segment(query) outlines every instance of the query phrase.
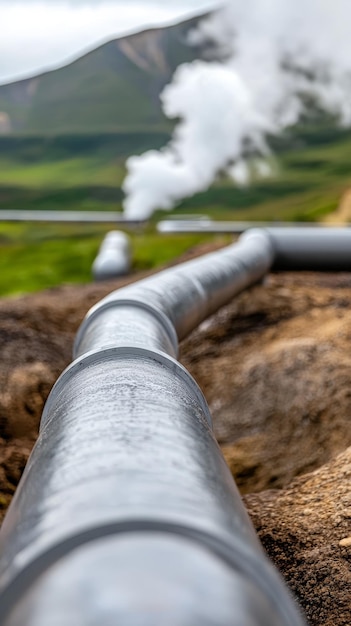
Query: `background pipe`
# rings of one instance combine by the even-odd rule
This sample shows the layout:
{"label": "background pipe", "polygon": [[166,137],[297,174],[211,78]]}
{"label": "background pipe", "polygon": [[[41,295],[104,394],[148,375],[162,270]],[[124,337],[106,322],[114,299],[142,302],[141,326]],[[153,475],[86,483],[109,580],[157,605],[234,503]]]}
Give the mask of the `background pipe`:
{"label": "background pipe", "polygon": [[124,232],[115,230],[108,232],[105,236],[92,266],[92,273],[95,280],[98,281],[106,280],[125,275],[129,273],[131,268],[131,246],[129,237]]}
{"label": "background pipe", "polygon": [[[157,230],[160,234],[175,233],[229,233],[235,235],[239,235],[252,228],[269,228],[294,229],[298,228],[304,230],[309,227],[315,229],[330,229],[331,225],[324,223],[291,222],[244,221],[235,220],[231,221],[217,220],[213,220],[204,216],[200,216],[195,219],[183,216],[178,216],[171,219],[159,221],[156,226]],[[333,228],[339,226],[345,228],[350,227],[350,223],[345,224],[333,224]]]}
{"label": "background pipe", "polygon": [[[219,252],[178,266],[111,294],[90,311],[76,338],[76,360],[61,376],[51,392],[43,414],[40,434],[1,531],[0,586],[0,623],[5,626],[43,626],[70,623],[80,626],[101,624],[203,626],[299,626],[303,621],[277,573],[262,552],[231,476],[212,433],[210,415],[202,393],[185,369],[175,360],[177,340],[240,291],[261,279],[274,262],[278,265],[292,260],[291,240],[283,240],[272,229],[247,233],[237,243]],[[322,239],[310,257],[312,231],[302,245],[300,230],[295,237],[298,252],[305,255],[305,262],[322,262]],[[350,252],[342,231],[334,237],[329,253],[337,258],[342,240],[344,268],[350,269]]]}
{"label": "background pipe", "polygon": [[342,270],[347,271],[351,269],[351,228],[317,228],[313,227],[297,228],[281,228],[275,227],[265,229],[269,236],[274,250],[274,258],[273,269],[282,270],[310,270],[329,271]]}
{"label": "background pipe", "polygon": [[[171,268],[126,287],[113,292],[91,309],[78,332],[75,344],[74,355],[78,356],[89,350],[109,345],[126,345],[124,338],[126,332],[128,337],[128,345],[139,345],[146,340],[146,333],[140,334],[140,328],[134,333],[134,320],[127,317],[127,325],[122,322],[121,304],[126,300],[133,306],[149,306],[173,326],[179,340],[183,338],[201,322],[244,289],[262,279],[269,270],[274,260],[274,251],[272,242],[268,232],[256,229],[249,237],[221,250]],[[120,330],[120,321],[124,328]],[[113,313],[117,306],[119,311]]]}

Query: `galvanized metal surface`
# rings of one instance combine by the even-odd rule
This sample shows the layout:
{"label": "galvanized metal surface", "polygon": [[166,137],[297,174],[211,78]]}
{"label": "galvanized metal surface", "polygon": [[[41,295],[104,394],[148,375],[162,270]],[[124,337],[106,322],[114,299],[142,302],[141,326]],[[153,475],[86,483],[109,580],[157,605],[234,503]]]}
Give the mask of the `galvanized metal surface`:
{"label": "galvanized metal surface", "polygon": [[[202,572],[204,590],[203,607],[196,607],[196,591],[190,613],[181,604],[177,624],[203,624],[194,618],[206,608],[206,597],[225,576],[228,600],[239,595],[247,588],[251,589],[232,616],[233,602],[223,609],[226,619],[224,625],[241,625],[243,606],[249,604],[248,614],[253,613],[256,617],[252,624],[301,624],[279,579],[261,550],[234,483],[210,428],[204,409],[184,376],[178,374],[177,364],[166,366],[139,349],[138,354],[129,357],[126,350],[112,349],[89,355],[58,390],[53,389],[46,421],[2,530],[0,624],[13,625],[26,614],[26,624],[44,623],[52,614],[52,607],[43,593],[49,585],[51,598],[55,598],[57,581],[59,590],[53,605],[61,604],[63,581],[69,586],[75,612],[85,597],[76,579],[82,552],[87,544],[94,544],[110,536],[118,554],[118,535],[127,536],[130,557],[135,560],[129,569],[147,580],[147,570],[152,570],[157,560],[163,563],[159,577],[170,568],[169,579],[175,578],[179,587],[173,594],[183,596],[188,586],[187,576],[182,578],[179,564],[174,567],[170,558],[174,536],[196,545],[188,551],[183,549],[182,566],[184,570],[193,568],[194,551],[203,554],[202,561],[207,567]],[[147,566],[138,547],[140,533],[152,534],[158,540],[165,536],[164,548],[153,556],[152,547],[147,548],[151,559]],[[107,572],[97,570],[90,580],[90,601],[95,607],[95,614],[88,623],[102,623],[102,600],[93,584],[99,576],[106,580]],[[133,610],[129,613],[128,602],[118,600],[123,604],[115,616],[116,623],[133,624]],[[164,611],[158,615],[158,623],[172,622],[173,603],[164,598]],[[73,623],[70,604],[59,611],[64,623]],[[133,584],[127,594],[139,604],[139,589]],[[112,550],[107,570],[121,567]],[[106,602],[117,603],[115,590],[110,598],[106,589]],[[140,624],[152,622],[147,610]],[[149,598],[149,607],[159,602],[159,590],[156,599]],[[145,605],[145,592],[141,591],[141,606]],[[87,570],[80,570],[87,585]],[[75,580],[77,584],[76,595],[71,588]],[[215,570],[223,573],[216,579]],[[214,620],[203,623],[217,624]]]}
{"label": "galvanized metal surface", "polygon": [[[75,346],[75,356],[82,354],[87,347],[80,348],[81,339],[86,333],[91,319],[95,319],[98,311],[110,304],[110,328],[114,325],[113,335],[116,339],[119,332],[118,327],[119,323],[118,312],[114,313],[113,304],[125,299],[148,304],[160,311],[166,316],[174,327],[180,341],[200,323],[241,291],[264,277],[273,262],[274,254],[270,236],[263,231],[257,230],[248,238],[219,251],[166,270],[139,282],[113,292],[90,310],[78,334]],[[97,328],[97,336],[104,330]],[[133,320],[131,316],[130,325],[133,329]],[[123,340],[123,331],[119,334]],[[108,316],[104,315],[105,323]],[[147,339],[144,333],[143,340]]]}
{"label": "galvanized metal surface", "polygon": [[[228,626],[244,626],[259,624],[263,626],[278,626],[282,623],[273,615],[266,598],[255,585],[235,572],[223,561],[198,543],[175,534],[141,532],[137,534],[103,538],[66,556],[42,577],[16,608],[6,626],[62,626],[66,624],[77,626],[142,626]],[[77,587],[81,602],[77,602]],[[38,598],[43,599],[39,605]]]}
{"label": "galvanized metal surface", "polygon": [[114,230],[107,233],[102,242],[99,250],[92,267],[92,273],[95,280],[99,281],[111,279],[120,276],[128,274],[131,268],[131,245],[129,237],[123,232]]}
{"label": "galvanized metal surface", "polygon": [[52,390],[43,415],[41,432],[1,531],[0,586],[0,623],[6,626],[106,625],[249,626],[301,626],[303,621],[277,573],[263,554],[228,468],[213,435],[207,403],[194,380],[170,355],[176,355],[176,333],[181,339],[203,319],[244,288],[262,278],[274,260],[270,233],[253,232],[233,247],[171,269],[112,294],[91,311],[77,336],[76,351],[80,356],[61,377]]}

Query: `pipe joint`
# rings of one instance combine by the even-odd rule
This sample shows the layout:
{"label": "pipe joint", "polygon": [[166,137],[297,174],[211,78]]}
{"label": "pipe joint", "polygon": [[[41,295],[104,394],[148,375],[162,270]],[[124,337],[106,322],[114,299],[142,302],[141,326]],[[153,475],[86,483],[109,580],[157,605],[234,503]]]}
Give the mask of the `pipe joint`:
{"label": "pipe joint", "polygon": [[[0,594],[17,604],[5,623],[0,614],[0,623],[9,626],[46,626],[58,614],[55,624],[74,623],[80,626],[119,623],[169,623],[186,624],[278,626],[299,626],[303,623],[291,599],[260,548],[237,489],[214,436],[208,406],[199,386],[176,359],[178,341],[242,290],[260,281],[269,269],[275,256],[272,234],[261,230],[248,232],[239,244],[168,270],[114,293],[92,308],[80,328],[75,344],[76,360],[64,371],[50,393],[42,416],[41,431],[1,530]],[[111,619],[106,619],[106,608],[117,599],[120,605],[111,608]],[[150,614],[150,607],[165,608],[158,617]],[[85,617],[81,617],[88,598],[93,603]],[[213,597],[211,615],[206,600]],[[64,615],[57,613],[55,607],[65,607]],[[176,596],[181,589],[189,595]],[[179,619],[173,607],[180,607]],[[224,584],[229,593],[223,598]],[[220,619],[219,609],[226,614]]]}
{"label": "pipe joint", "polygon": [[187,387],[193,395],[201,410],[210,429],[212,430],[212,419],[207,402],[200,388],[194,379],[186,369],[175,359],[158,350],[152,350],[135,346],[119,346],[117,347],[111,347],[86,353],[79,357],[65,369],[53,387],[45,405],[41,419],[40,428],[40,432],[45,428],[53,413],[53,404],[57,404],[61,395],[64,395],[68,383],[70,383],[76,374],[80,373],[83,369],[98,365],[104,362],[119,361],[129,359],[134,359],[138,360],[141,366],[143,360],[151,361],[167,368],[173,375],[184,381]]}
{"label": "pipe joint", "polygon": [[83,321],[76,336],[73,353],[74,359],[86,353],[108,347],[126,346],[146,348],[151,350],[155,349],[175,358],[178,354],[178,338],[174,327],[167,315],[154,305],[135,298],[121,298],[117,296],[113,299],[109,298],[103,300],[91,309]]}

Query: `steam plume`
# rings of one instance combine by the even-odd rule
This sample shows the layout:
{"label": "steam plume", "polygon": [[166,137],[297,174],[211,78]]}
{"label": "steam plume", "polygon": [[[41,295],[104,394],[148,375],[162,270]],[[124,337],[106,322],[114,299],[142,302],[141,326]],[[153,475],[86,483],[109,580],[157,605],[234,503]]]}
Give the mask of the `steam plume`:
{"label": "steam plume", "polygon": [[161,151],[150,151],[138,157],[131,157],[127,162],[128,174],[124,183],[126,215],[131,218],[146,218],[157,208],[170,209],[183,198],[209,187],[219,172],[226,171],[240,184],[247,184],[250,174],[247,156],[256,156],[255,174],[267,175],[268,171],[262,160],[269,152],[267,134],[279,134],[286,128],[296,123],[303,112],[306,95],[313,97],[321,109],[336,115],[344,126],[351,124],[351,39],[350,35],[351,11],[350,0],[302,0],[233,0],[225,7],[201,22],[197,30],[190,35],[194,43],[210,41],[222,58],[221,62],[198,61],[180,66],[176,71],[171,84],[165,88],[160,98],[167,117],[180,119],[170,143]]}

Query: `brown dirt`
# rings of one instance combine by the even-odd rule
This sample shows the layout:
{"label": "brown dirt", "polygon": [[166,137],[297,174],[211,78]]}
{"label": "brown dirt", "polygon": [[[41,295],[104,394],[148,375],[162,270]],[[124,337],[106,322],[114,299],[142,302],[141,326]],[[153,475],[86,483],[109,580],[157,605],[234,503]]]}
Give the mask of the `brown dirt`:
{"label": "brown dirt", "polygon": [[[341,626],[351,625],[351,491],[349,487],[351,475],[351,430],[348,426],[351,407],[351,274],[286,273],[270,275],[263,283],[244,293],[206,322],[182,344],[180,358],[199,383],[206,395],[214,419],[215,431],[229,465],[244,496],[244,501],[268,554],[277,565],[303,607],[310,625]],[[64,367],[70,362],[73,339],[78,326],[90,306],[121,283],[116,282],[82,287],[63,287],[26,297],[0,300],[0,509],[4,514],[36,437],[42,408],[50,388]]]}

